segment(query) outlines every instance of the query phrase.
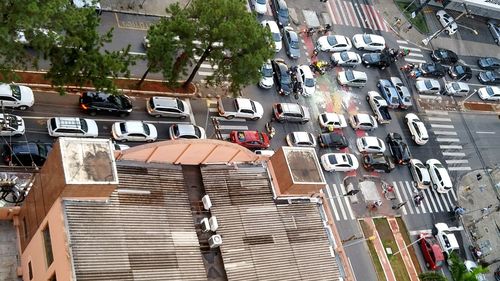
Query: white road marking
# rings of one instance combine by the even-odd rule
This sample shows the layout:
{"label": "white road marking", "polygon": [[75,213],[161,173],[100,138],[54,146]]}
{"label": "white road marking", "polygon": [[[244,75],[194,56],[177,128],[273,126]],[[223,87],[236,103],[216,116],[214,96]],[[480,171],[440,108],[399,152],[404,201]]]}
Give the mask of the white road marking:
{"label": "white road marking", "polygon": [[198,71],[197,74],[203,76],[210,76],[214,74],[214,72],[200,71]]}
{"label": "white road marking", "polygon": [[451,193],[453,198],[454,198],[455,202],[457,202],[457,200],[458,202],[457,197],[455,193],[455,190],[452,189],[449,193]]}
{"label": "white road marking", "polygon": [[460,139],[456,138],[437,138],[436,140],[439,142],[460,142]]}
{"label": "white road marking", "polygon": [[434,211],[435,209],[437,213],[438,211],[438,209],[434,201],[434,200],[431,190],[430,192],[430,188],[426,188],[428,189],[423,190],[423,194],[424,193],[426,198],[429,200],[426,200],[431,202],[433,207],[434,207]]}
{"label": "white road marking", "polygon": [[334,188],[334,190],[335,196],[339,204],[340,210],[341,208],[342,215],[345,221],[346,219],[347,221],[347,216],[345,211],[341,202],[341,198],[340,198],[341,196],[338,191],[337,188]]}
{"label": "white road marking", "polygon": [[[419,48],[410,47],[406,46],[399,46],[399,48],[409,49],[409,50],[417,52],[421,52],[422,50]],[[411,52],[410,53],[411,55]]]}
{"label": "white road marking", "polygon": [[429,198],[428,194],[422,191],[422,193],[424,197],[424,201],[426,202],[427,208],[429,211],[429,213],[432,213],[433,212],[431,206],[430,202],[430,198]]}
{"label": "white road marking", "polygon": [[422,57],[423,59],[423,54],[419,53],[417,53],[411,52],[408,56],[418,57]]}
{"label": "white road marking", "polygon": [[464,148],[460,145],[440,145],[440,148],[443,149],[462,149]]}
{"label": "white road marking", "polygon": [[[403,194],[405,198],[405,201],[408,203],[404,205],[407,206],[410,211],[411,214],[415,213],[413,212],[413,208],[411,207],[412,203],[413,202],[410,202],[412,196],[410,194],[410,199],[408,198],[407,193],[403,191]],[[415,209],[417,214],[419,214],[420,213],[418,209]],[[403,188],[404,190],[404,186],[402,182],[399,182]]]}
{"label": "white road marking", "polygon": [[461,157],[459,156],[465,157],[466,155],[465,153],[457,152],[442,152],[443,156],[456,156]]}
{"label": "white road marking", "polygon": [[[360,11],[358,3],[354,3],[354,6],[359,15],[361,16],[364,14],[360,12],[362,11]],[[365,29],[366,27],[367,29],[367,26],[366,21],[362,20],[361,19],[361,23]]]}
{"label": "white road marking", "polygon": [[[394,186],[397,198],[399,202],[403,202],[402,198],[397,187],[397,183],[395,182],[393,182],[393,186]],[[402,208],[404,216],[405,215],[407,215],[407,212],[405,207],[407,206],[403,205]]]}
{"label": "white road marking", "polygon": [[[182,121],[167,121],[147,120],[125,120],[127,121],[137,121],[154,124],[191,124],[190,122]],[[88,118],[98,122],[123,122],[124,120],[122,119],[104,119]],[[53,117],[30,116],[24,116],[21,118],[25,119],[40,120],[46,120]]]}
{"label": "white road marking", "polygon": [[456,137],[457,133],[456,132],[446,131],[434,131],[434,134],[439,135],[455,135]]}
{"label": "white road marking", "polygon": [[221,134],[223,140],[228,139],[230,138],[230,134]]}
{"label": "white road marking", "polygon": [[[451,211],[451,209],[448,205],[447,201],[445,197],[445,194],[440,194],[443,199],[443,203],[445,207],[445,208],[447,211]],[[451,206],[451,201],[450,204]]]}
{"label": "white road marking", "polygon": [[[344,198],[346,206],[350,216],[351,220],[354,220],[355,218],[354,214],[351,207],[348,196],[341,196]],[[347,193],[345,188],[343,184],[340,184],[341,190],[343,195]]]}
{"label": "white road marking", "polygon": [[436,121],[451,122],[451,119],[450,118],[436,117],[428,117],[427,119],[431,121]]}
{"label": "white road marking", "polygon": [[381,19],[380,21],[379,17],[378,13],[377,13],[372,5],[371,5],[369,6],[368,6],[370,13],[372,13],[374,19],[379,30],[384,30],[384,28],[381,23]]}
{"label": "white road marking", "polygon": [[[404,40],[396,40],[398,44],[408,44],[408,42]],[[406,47],[400,46],[398,47],[403,48],[404,48]]]}
{"label": "white road marking", "polygon": [[476,131],[476,134],[496,134],[496,132],[490,131]]}
{"label": "white road marking", "polygon": [[238,118],[228,119],[224,117],[216,116],[215,118],[220,121],[224,121],[239,122],[246,122],[247,120],[243,118]]}
{"label": "white road marking", "polygon": [[434,189],[432,193],[433,193],[437,196],[435,198],[437,203],[438,203],[439,208],[441,211],[442,213],[444,210],[441,203],[441,202],[438,197],[439,196],[439,192],[438,194]]}
{"label": "white road marking", "polygon": [[444,161],[448,164],[464,164],[468,163],[468,160],[464,159],[460,159],[456,160],[446,160]]}
{"label": "white road marking", "polygon": [[[330,187],[328,184],[326,189],[329,200],[334,212],[333,211],[336,220],[339,221],[340,219],[339,215],[333,200],[333,196],[331,192]],[[336,185],[332,184],[333,188],[335,188],[334,186]]]}
{"label": "white road marking", "polygon": [[452,129],[455,127],[452,125],[447,125],[439,124],[435,124],[431,123],[431,125],[430,123],[431,127],[436,128],[445,128]]}
{"label": "white road marking", "polygon": [[[407,185],[407,190],[409,191],[413,190],[412,189],[408,181],[405,181],[406,187]],[[426,208],[425,210],[424,204],[420,204],[420,206],[422,213],[426,213]],[[432,212],[431,208],[430,210],[430,205],[429,207],[429,212]],[[425,196],[423,201],[426,201],[428,200],[425,200]],[[418,209],[417,206],[416,209]],[[428,205],[428,202],[427,203]]]}
{"label": "white road marking", "polygon": [[441,115],[446,115],[447,117],[448,113],[447,111],[441,111],[429,110],[424,111],[427,113],[425,114]]}
{"label": "white road marking", "polygon": [[405,56],[405,61],[417,63],[426,63],[426,62],[425,60],[413,59],[406,57]]}
{"label": "white road marking", "polygon": [[217,108],[209,107],[208,110],[210,112],[218,112],[218,109]]}
{"label": "white road marking", "polygon": [[448,167],[448,170],[451,171],[467,171],[472,170],[471,167]]}
{"label": "white road marking", "polygon": [[241,126],[225,125],[220,125],[219,128],[221,130],[248,130],[248,126]]}
{"label": "white road marking", "polygon": [[415,230],[409,231],[409,234],[412,236],[419,236],[421,234],[430,234],[432,233],[432,229],[426,229],[422,230]]}
{"label": "white road marking", "polygon": [[433,99],[437,100],[439,97],[438,95],[434,94],[419,94],[419,97],[422,98],[429,99]]}
{"label": "white road marking", "polygon": [[376,24],[370,12],[368,11],[369,7],[367,5],[361,4],[361,7],[364,12],[365,16],[365,19],[372,30],[376,30]]}
{"label": "white road marking", "polygon": [[146,53],[138,52],[130,52],[129,50],[129,54],[134,55],[142,56],[146,56]]}

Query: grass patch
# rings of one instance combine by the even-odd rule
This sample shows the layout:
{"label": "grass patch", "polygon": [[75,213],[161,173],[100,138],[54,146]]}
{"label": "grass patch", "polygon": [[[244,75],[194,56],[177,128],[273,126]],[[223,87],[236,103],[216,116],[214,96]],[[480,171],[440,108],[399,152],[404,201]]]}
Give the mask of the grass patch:
{"label": "grass patch", "polygon": [[414,28],[418,29],[421,33],[425,34],[429,32],[429,29],[426,23],[426,21],[422,11],[416,15],[416,17],[412,19],[411,16],[411,12],[415,10],[418,7],[413,2],[410,6],[408,2],[396,1],[394,2],[403,13],[404,10],[404,14],[407,20],[412,24]]}
{"label": "grass patch", "polygon": [[[369,250],[372,261],[373,264],[376,271],[377,276],[377,280],[382,281],[386,280],[385,279],[385,275],[381,264],[372,241],[370,240],[366,240]],[[364,236],[365,237],[369,237],[373,235],[368,226],[364,221],[360,220],[359,221],[360,225],[362,229]]]}
{"label": "grass patch", "polygon": [[[391,230],[388,221],[384,218],[380,218],[378,219],[374,219],[374,223],[381,240],[384,248],[391,248],[392,252],[395,253],[399,251],[398,247]],[[397,281],[411,281],[406,269],[404,262],[400,254],[396,255],[388,256],[392,268]]]}
{"label": "grass patch", "polygon": [[[396,217],[396,220],[398,224],[399,228],[404,240],[406,245],[408,245],[412,243],[412,242],[405,224],[401,217]],[[413,263],[418,275],[422,273],[422,269],[421,268],[415,252],[415,248],[416,247],[412,246],[407,248],[408,251],[410,255],[412,262]]]}

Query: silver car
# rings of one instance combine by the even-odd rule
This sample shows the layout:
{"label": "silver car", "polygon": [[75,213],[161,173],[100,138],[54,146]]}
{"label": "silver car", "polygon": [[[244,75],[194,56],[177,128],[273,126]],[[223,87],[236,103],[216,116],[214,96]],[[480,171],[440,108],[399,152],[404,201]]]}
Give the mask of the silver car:
{"label": "silver car", "polygon": [[189,124],[173,124],[175,125],[171,125],[169,129],[169,133],[170,139],[174,140],[179,139],[206,139],[206,136],[204,128],[195,125]]}
{"label": "silver car", "polygon": [[148,99],[146,105],[147,110],[149,114],[155,117],[172,117],[177,118],[184,119],[189,116],[190,116],[190,112],[188,103],[179,99],[175,98],[167,97],[161,97],[155,96]]}
{"label": "silver car", "polygon": [[441,87],[438,81],[434,79],[422,79],[420,78],[416,80],[415,86],[417,90],[420,94],[437,94],[441,91]]}

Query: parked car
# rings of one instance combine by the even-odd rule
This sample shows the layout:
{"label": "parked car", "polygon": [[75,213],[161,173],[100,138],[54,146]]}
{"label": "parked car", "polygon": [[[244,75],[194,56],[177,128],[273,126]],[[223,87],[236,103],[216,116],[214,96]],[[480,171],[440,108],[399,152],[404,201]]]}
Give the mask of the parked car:
{"label": "parked car", "polygon": [[317,51],[318,50],[328,52],[336,52],[347,51],[351,49],[352,48],[352,44],[350,40],[350,39],[345,36],[341,35],[326,35],[318,38],[316,46]]}
{"label": "parked car", "polygon": [[347,127],[347,123],[344,116],[341,114],[326,112],[320,114],[318,118],[319,122],[321,128],[326,128],[341,129]]}
{"label": "parked car", "polygon": [[416,114],[412,113],[408,113],[405,117],[405,122],[407,125],[412,136],[412,138],[416,144],[421,145],[423,145],[427,143],[429,138],[426,127],[425,127],[424,123],[420,120]]}
{"label": "parked car", "polygon": [[442,64],[436,63],[421,63],[419,67],[420,71],[422,72],[422,76],[427,77],[434,77],[438,78],[443,77],[446,75],[446,68],[441,65]]}
{"label": "parked car", "polygon": [[433,187],[437,192],[441,193],[445,193],[449,192],[452,188],[452,182],[446,169],[439,160],[435,159],[430,159],[426,161],[426,166],[429,172]]}
{"label": "parked car", "polygon": [[287,3],[283,0],[272,0],[271,5],[274,17],[277,23],[280,27],[284,27],[289,25],[289,11],[287,5]]}
{"label": "parked car", "polygon": [[296,103],[277,103],[273,105],[273,117],[279,122],[292,122],[304,124],[310,120],[310,116],[308,108],[300,105]]}
{"label": "parked car", "polygon": [[342,153],[328,153],[322,155],[320,159],[322,166],[325,171],[331,172],[335,171],[342,172],[346,172],[356,170],[359,166],[359,162],[354,154]]}
{"label": "parked car", "polygon": [[389,112],[387,102],[381,95],[374,91],[369,91],[366,98],[379,124],[389,124],[392,119],[392,118]]}
{"label": "parked car", "polygon": [[275,52],[279,52],[282,48],[282,38],[280,30],[276,22],[272,20],[263,20],[261,24],[266,28],[268,29],[271,34],[273,41]]}
{"label": "parked car", "polygon": [[94,120],[90,119],[86,119],[77,117],[54,117],[47,120],[47,126],[49,135],[53,137],[98,137],[98,128],[97,124]]}
{"label": "parked car", "polygon": [[156,140],[158,135],[156,128],[153,124],[146,123],[141,121],[126,121],[124,122],[115,122],[112,126],[112,135],[114,140],[123,142],[128,141],[139,141],[152,142]]}
{"label": "parked car", "polygon": [[500,88],[496,86],[487,86],[479,89],[478,92],[479,97],[483,100],[492,101],[499,101],[500,99]]}
{"label": "parked car", "polygon": [[368,114],[364,113],[360,113],[356,114],[350,115],[349,122],[352,128],[356,130],[357,129],[366,131],[370,131],[375,130],[378,126],[376,119],[372,116]]}
{"label": "parked car", "polygon": [[267,0],[252,0],[252,4],[254,9],[256,13],[262,15],[266,13],[267,11]]}
{"label": "parked car", "polygon": [[373,34],[369,34],[365,33],[363,34],[357,34],[353,36],[352,41],[354,46],[357,50],[378,51],[382,51],[386,46],[385,40],[382,36]]}
{"label": "parked car", "polygon": [[487,25],[490,32],[494,40],[497,45],[500,45],[500,26],[497,21],[493,20],[494,19],[490,19],[487,21]]}
{"label": "parked car", "polygon": [[268,89],[272,88],[274,86],[273,67],[270,61],[267,62],[262,65],[261,70],[261,78],[259,82],[259,85],[261,88]]}
{"label": "parked car", "polygon": [[480,83],[488,85],[499,85],[500,83],[500,73],[499,73],[495,71],[483,71],[485,72],[480,72],[477,76]]}
{"label": "parked car", "polygon": [[290,58],[295,59],[296,59],[300,58],[300,44],[298,34],[290,27],[288,26],[283,29],[283,40],[286,53]]}
{"label": "parked car", "polygon": [[189,124],[174,124],[169,127],[169,136],[171,140],[182,139],[206,139],[206,136],[204,128],[195,125]]}
{"label": "parked car", "polygon": [[488,70],[495,70],[500,68],[500,59],[492,57],[483,57],[478,60],[478,65],[481,69]]}
{"label": "parked car", "polygon": [[314,135],[308,132],[300,131],[302,132],[294,132],[287,134],[286,139],[288,146],[303,147],[316,147],[316,141]]}
{"label": "parked car", "polygon": [[402,109],[407,109],[413,105],[412,102],[411,94],[409,90],[404,84],[399,77],[390,77],[390,80],[393,86],[395,87],[398,94],[400,103],[399,107]]}
{"label": "parked car", "polygon": [[387,173],[390,173],[394,168],[394,164],[389,160],[387,156],[382,153],[376,153],[374,154],[365,154],[363,157],[363,166],[364,166],[366,170],[371,171],[383,171]]}
{"label": "parked car", "polygon": [[385,79],[380,79],[377,84],[377,86],[379,89],[382,97],[386,100],[389,107],[392,108],[396,108],[400,106],[399,96],[396,89],[395,89],[390,81]]}
{"label": "parked car", "polygon": [[337,80],[340,85],[344,86],[348,86],[361,88],[365,86],[367,81],[367,76],[365,72],[358,71],[347,69],[349,70],[338,72],[337,76]]}
{"label": "parked car", "polygon": [[442,250],[445,259],[448,259],[450,255],[453,251],[457,252],[460,251],[460,245],[454,233],[446,223],[436,223],[433,228],[432,232],[435,236],[436,239]]}
{"label": "parked car", "polygon": [[415,86],[419,94],[439,94],[441,90],[441,87],[438,81],[434,79],[420,78],[418,78],[415,83]]}
{"label": "parked car", "polygon": [[302,90],[302,95],[305,96],[311,96],[315,93],[316,87],[316,81],[310,67],[307,65],[302,65],[297,68],[297,75],[296,75],[298,83],[300,83]]}
{"label": "parked car", "polygon": [[217,107],[219,115],[228,119],[238,118],[242,118],[246,119],[255,120],[262,118],[264,111],[262,106],[259,102],[244,98],[218,98],[217,101]]}
{"label": "parked car", "polygon": [[94,117],[98,113],[109,113],[118,115],[121,117],[125,117],[129,115],[132,110],[132,101],[128,96],[124,95],[116,95],[108,93],[100,92],[85,92],[81,94],[79,101],[81,109],[85,112]]}
{"label": "parked car", "polygon": [[445,85],[445,94],[453,96],[465,96],[469,94],[470,90],[468,84],[461,82],[447,82]]}
{"label": "parked car", "polygon": [[52,148],[52,143],[30,142],[11,142],[13,143],[3,145],[2,157],[4,161],[7,165],[22,166],[42,166],[47,159],[48,155]]}
{"label": "parked car", "polygon": [[440,270],[445,263],[445,259],[442,250],[440,246],[435,238],[427,234],[421,233],[419,236],[419,243],[426,265],[429,270]]}
{"label": "parked car", "polygon": [[267,149],[270,145],[270,141],[268,136],[266,133],[257,131],[232,131],[230,134],[230,138],[231,142],[238,144],[249,149]]}
{"label": "parked car", "polygon": [[445,49],[435,49],[431,54],[431,59],[436,62],[439,62],[445,64],[454,64],[458,62],[458,56],[453,51]]}
{"label": "parked car", "polygon": [[386,140],[387,143],[392,156],[394,159],[395,164],[406,165],[410,164],[411,154],[408,145],[404,142],[402,137],[400,134],[391,132],[387,135]]}
{"label": "parked car", "polygon": [[337,133],[331,132],[329,133],[323,133],[318,136],[318,142],[321,148],[326,148],[343,149],[348,147],[348,141],[346,137]]}
{"label": "parked car", "polygon": [[293,87],[293,83],[291,75],[288,67],[282,59],[276,59],[272,61],[272,65],[274,76],[274,82],[276,86],[276,90],[278,94],[283,95],[288,95],[292,93]]}
{"label": "parked car", "polygon": [[357,53],[350,51],[344,51],[340,52],[337,52],[332,54],[331,59],[332,63],[335,65],[347,67],[355,67],[361,64],[361,57]]}
{"label": "parked car", "polygon": [[452,66],[448,69],[448,73],[451,78],[454,79],[459,79],[461,82],[462,80],[466,81],[470,80],[472,77],[472,71],[470,67],[462,65],[457,64],[457,65]]}
{"label": "parked car", "polygon": [[188,103],[182,100],[177,98],[167,97],[153,96],[148,99],[146,103],[146,108],[149,115],[156,117],[171,117],[175,118],[184,119],[190,116],[190,111]]}
{"label": "parked car", "polygon": [[436,14],[436,16],[441,25],[445,28],[445,33],[449,35],[452,35],[456,33],[458,29],[458,26],[454,19],[444,10],[439,10]]}
{"label": "parked car", "polygon": [[28,87],[20,85],[14,84],[10,84],[0,83],[0,107],[13,108],[21,110],[25,110],[33,106],[34,102],[34,97],[32,89]]}
{"label": "parked car", "polygon": [[373,66],[373,67],[377,67],[383,70],[383,69],[390,66],[391,62],[391,61],[390,57],[383,53],[378,52],[376,53],[366,53],[362,55],[362,62],[365,67],[369,68]]}
{"label": "parked car", "polygon": [[365,136],[357,139],[356,144],[359,152],[364,153],[383,153],[386,149],[384,142],[380,139],[376,137],[372,136]]}
{"label": "parked car", "polygon": [[0,136],[5,137],[18,137],[24,135],[25,131],[25,124],[23,119],[19,116],[14,115],[5,113],[5,114],[0,113]]}
{"label": "parked car", "polygon": [[431,183],[431,181],[429,173],[426,167],[420,160],[416,159],[411,159],[409,162],[409,169],[415,184],[415,187],[419,189],[425,189],[429,187]]}

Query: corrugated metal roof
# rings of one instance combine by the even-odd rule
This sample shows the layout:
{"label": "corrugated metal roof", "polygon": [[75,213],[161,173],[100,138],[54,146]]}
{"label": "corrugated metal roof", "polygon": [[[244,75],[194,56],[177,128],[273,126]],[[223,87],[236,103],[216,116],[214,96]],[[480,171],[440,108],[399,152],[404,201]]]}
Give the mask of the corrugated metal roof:
{"label": "corrugated metal roof", "polygon": [[206,193],[210,196],[212,203],[211,213],[217,217],[219,225],[217,232],[222,236],[223,243],[220,247],[228,280],[234,281],[265,280],[285,280],[289,281],[298,280],[339,280],[339,270],[335,259],[330,254],[328,240],[317,206],[312,203],[306,203],[278,206],[273,202],[269,179],[266,171],[263,167],[238,165],[237,169],[223,165],[201,167]]}

